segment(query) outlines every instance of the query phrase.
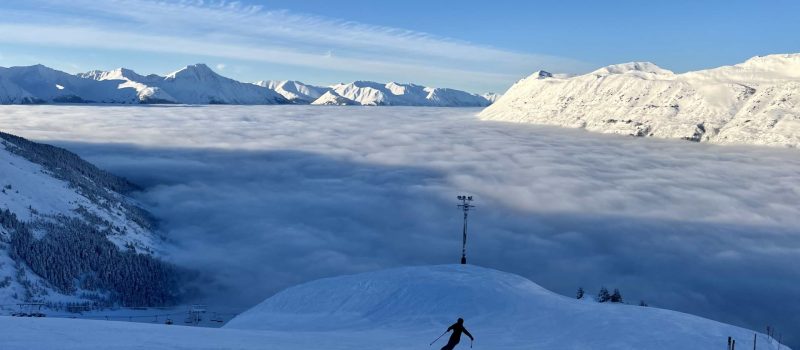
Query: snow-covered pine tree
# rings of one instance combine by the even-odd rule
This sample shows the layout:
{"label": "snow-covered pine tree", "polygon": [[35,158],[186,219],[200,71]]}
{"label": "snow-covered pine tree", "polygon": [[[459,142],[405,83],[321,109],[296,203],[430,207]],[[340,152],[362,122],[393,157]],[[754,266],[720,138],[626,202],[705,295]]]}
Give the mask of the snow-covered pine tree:
{"label": "snow-covered pine tree", "polygon": [[579,287],[577,291],[576,298],[578,299],[582,299],[584,296],[585,292],[582,287]]}
{"label": "snow-covered pine tree", "polygon": [[607,288],[603,286],[600,290],[597,297],[597,301],[602,303],[607,302],[610,300],[611,296]]}
{"label": "snow-covered pine tree", "polygon": [[623,301],[622,295],[621,294],[619,290],[615,288],[613,293],[610,298],[610,302],[617,303],[622,303]]}

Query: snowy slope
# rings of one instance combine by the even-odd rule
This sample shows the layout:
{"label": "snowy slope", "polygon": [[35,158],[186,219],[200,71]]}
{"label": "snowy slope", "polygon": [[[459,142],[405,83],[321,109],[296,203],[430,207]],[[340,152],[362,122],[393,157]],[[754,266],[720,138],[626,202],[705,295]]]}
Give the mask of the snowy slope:
{"label": "snowy slope", "polygon": [[29,104],[38,102],[35,96],[26,91],[5,77],[4,71],[8,68],[0,68],[0,104]]}
{"label": "snowy slope", "polygon": [[680,74],[676,74],[647,62],[637,62],[608,66],[584,75],[571,77],[554,75],[540,71],[518,82],[500,99],[480,114],[481,119],[516,122],[524,122],[582,128],[592,131],[628,135],[683,139],[716,143],[740,143],[800,147],[800,54],[787,54],[756,57],[737,65]]}
{"label": "snowy slope", "polygon": [[361,332],[385,331],[397,334],[384,348],[409,348],[424,346],[458,317],[463,317],[481,348],[490,349],[532,348],[537,349],[710,349],[725,345],[728,336],[734,336],[740,343],[752,338],[753,331],[674,311],[629,305],[603,304],[564,297],[553,293],[520,276],[475,266],[446,265],[442,266],[402,268],[319,280],[285,290],[238,316],[226,325],[226,329],[255,329],[294,332],[351,332],[356,343],[361,342],[365,349],[370,342]]}
{"label": "snowy slope", "polygon": [[[157,260],[161,238],[154,230],[149,214],[124,194],[138,189],[133,184],[100,170],[71,153],[59,148],[34,143],[8,134],[0,133],[0,261],[0,283],[0,302],[3,306],[21,301],[62,302],[86,302],[97,295],[96,301],[133,300],[140,297],[147,299],[156,295],[163,286],[153,285],[150,291],[133,290],[140,284],[154,282],[147,266],[166,273],[170,268],[159,264]],[[94,273],[105,274],[109,273],[134,279],[127,282],[132,291],[120,291],[111,287],[112,280],[92,277]],[[128,265],[107,266],[111,263]]]}
{"label": "snowy slope", "polygon": [[122,68],[110,71],[92,71],[78,75],[86,79],[111,82],[116,82],[118,89],[132,89],[136,91],[140,103],[172,103],[195,104],[279,104],[288,103],[287,99],[270,89],[252,84],[243,83],[222,76],[216,73],[204,64],[195,64],[183,68],[164,77],[156,75],[141,76],[131,70]]}
{"label": "snowy slope", "polygon": [[360,103],[341,96],[332,91],[327,91],[321,96],[310,104],[315,105],[323,105],[338,106],[355,105],[359,105]]}
{"label": "snowy slope", "polygon": [[97,70],[78,74],[78,76],[83,78],[101,81],[118,81],[118,89],[135,89],[138,99],[140,103],[176,103],[180,102],[158,86],[164,78],[157,75],[142,76],[129,69],[121,68],[110,71],[99,71]]}
{"label": "snowy slope", "polygon": [[267,88],[276,92],[291,102],[301,104],[309,104],[320,97],[327,92],[331,88],[308,85],[298,81],[286,80],[267,80],[254,83],[256,85]]}
{"label": "snowy slope", "polygon": [[[474,349],[533,349],[550,350],[579,349],[635,349],[706,350],[726,347],[728,335],[734,337],[740,347],[751,346],[754,332],[686,314],[660,309],[618,304],[603,304],[556,295],[519,276],[475,266],[447,265],[392,269],[356,275],[323,279],[287,289],[237,317],[221,329],[201,328],[120,322],[53,319],[19,319],[0,317],[0,327],[9,333],[3,341],[13,347],[75,349],[334,349],[424,349],[459,316],[465,318],[465,327],[475,336]],[[759,349],[778,349],[776,342],[768,343],[765,335],[758,334]],[[458,349],[468,348],[470,340],[464,337]],[[433,346],[438,349],[447,341],[445,337]]]}
{"label": "snowy slope", "polygon": [[[428,106],[451,107],[480,107],[490,105],[489,101],[481,96],[454,89],[426,87],[414,84],[401,84],[392,82],[384,84],[368,81],[357,81],[350,83],[331,86],[331,91],[337,95],[366,106]],[[323,103],[311,103],[315,104],[325,104]]]}
{"label": "snowy slope", "polygon": [[[84,78],[59,71],[40,65],[21,67],[13,67],[0,69],[0,85],[6,85],[11,82],[24,92],[24,95],[32,96],[41,102],[72,103],[85,103],[89,102],[100,103],[117,103],[124,104],[137,102],[136,90],[128,88],[119,89],[117,83],[110,81],[98,81]],[[4,95],[0,90],[0,100],[13,100]],[[19,96],[20,91],[12,91],[11,96]]]}
{"label": "snowy slope", "polygon": [[289,103],[284,97],[269,89],[257,85],[239,82],[219,75],[203,64],[197,64],[188,66],[166,76],[158,86],[166,91],[178,101],[182,103],[197,104],[278,104]]}

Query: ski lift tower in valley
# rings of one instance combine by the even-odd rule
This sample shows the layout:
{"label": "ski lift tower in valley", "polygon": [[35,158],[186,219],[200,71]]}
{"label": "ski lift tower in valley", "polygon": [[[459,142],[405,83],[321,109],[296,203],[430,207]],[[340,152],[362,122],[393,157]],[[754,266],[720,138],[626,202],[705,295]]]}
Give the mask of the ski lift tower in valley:
{"label": "ski lift tower in valley", "polygon": [[470,209],[476,207],[470,204],[474,197],[469,196],[460,195],[456,197],[461,201],[461,204],[456,205],[463,211],[463,230],[462,251],[461,264],[466,264],[466,249],[467,231],[467,227],[468,213]]}

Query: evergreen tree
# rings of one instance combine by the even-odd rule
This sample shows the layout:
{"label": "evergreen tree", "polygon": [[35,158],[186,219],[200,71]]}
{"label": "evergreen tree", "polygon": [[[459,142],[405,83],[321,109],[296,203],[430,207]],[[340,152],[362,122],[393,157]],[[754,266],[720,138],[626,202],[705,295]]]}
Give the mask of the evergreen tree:
{"label": "evergreen tree", "polygon": [[601,303],[608,302],[611,298],[611,296],[607,288],[603,286],[598,294],[597,301]]}
{"label": "evergreen tree", "polygon": [[646,304],[645,301],[641,300],[639,304],[639,306],[646,307],[648,306],[647,302]]}
{"label": "evergreen tree", "polygon": [[610,298],[610,301],[614,303],[622,303],[623,301],[622,295],[621,294],[619,290],[615,288],[613,293]]}
{"label": "evergreen tree", "polygon": [[585,293],[582,287],[579,287],[577,291],[576,299],[581,299],[583,298]]}

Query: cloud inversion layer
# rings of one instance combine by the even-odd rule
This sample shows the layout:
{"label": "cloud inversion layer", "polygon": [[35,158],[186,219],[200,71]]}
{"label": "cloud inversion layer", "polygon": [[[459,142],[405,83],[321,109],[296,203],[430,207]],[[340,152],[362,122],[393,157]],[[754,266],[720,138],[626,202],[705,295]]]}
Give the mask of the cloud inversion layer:
{"label": "cloud inversion layer", "polygon": [[654,305],[690,312],[758,329],[769,323],[788,333],[792,324],[800,324],[798,294],[800,246],[800,160],[795,150],[712,146],[686,142],[597,135],[574,130],[477,121],[474,109],[402,108],[320,108],[297,106],[138,107],[0,106],[0,123],[4,130],[42,141],[56,141],[99,165],[148,187],[140,197],[155,212],[175,244],[172,260],[206,272],[212,281],[206,286],[211,302],[248,306],[287,286],[319,277],[401,265],[457,262],[460,254],[460,215],[453,200],[458,193],[475,195],[478,207],[471,217],[469,262],[521,274],[552,290],[569,295],[580,285],[593,294],[601,285],[620,288],[631,303],[643,299]]}

